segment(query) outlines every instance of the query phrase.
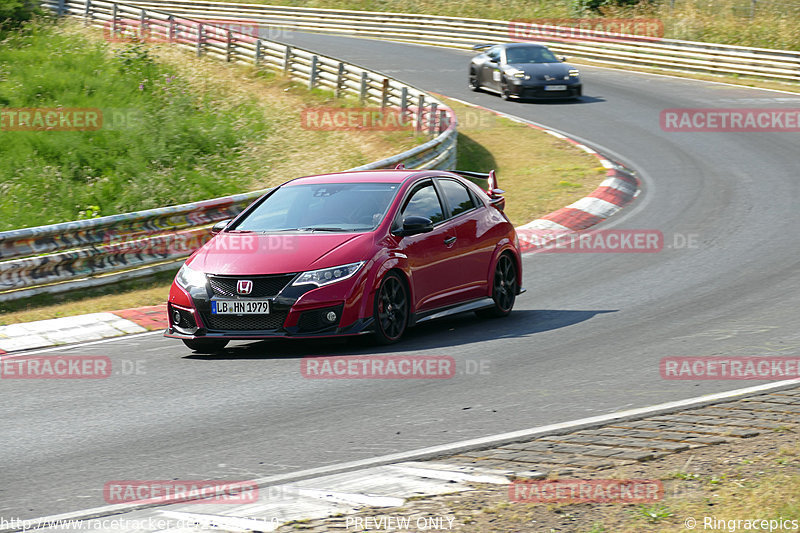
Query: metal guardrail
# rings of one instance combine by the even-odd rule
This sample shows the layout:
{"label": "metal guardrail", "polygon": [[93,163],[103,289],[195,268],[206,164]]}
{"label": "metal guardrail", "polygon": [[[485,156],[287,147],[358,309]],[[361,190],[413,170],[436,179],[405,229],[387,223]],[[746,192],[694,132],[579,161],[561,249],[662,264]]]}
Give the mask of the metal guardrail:
{"label": "metal guardrail", "polygon": [[[268,189],[228,197],[94,219],[0,232],[0,301],[19,299],[42,293],[52,293],[111,283],[121,279],[143,276],[171,268],[211,237],[207,225],[235,216]],[[112,38],[130,30],[134,20],[138,36],[170,42],[222,60],[281,70],[292,79],[306,82],[309,88],[328,88],[338,96],[355,95],[362,101],[395,108],[418,132],[434,136],[428,142],[402,153],[351,170],[390,168],[402,162],[408,168],[451,168],[455,166],[457,136],[455,116],[444,103],[419,89],[377,72],[299,48],[229,30],[224,27],[163,12],[114,2],[99,1],[47,0],[42,4],[62,16],[80,17],[88,24],[103,27]]]}
{"label": "metal guardrail", "polygon": [[[179,0],[151,0],[144,2],[134,2],[139,6],[168,9],[172,12],[196,18],[228,18],[254,20],[266,25],[303,31],[349,35],[458,48],[468,48],[477,43],[494,43],[534,39],[525,31],[531,28],[523,22],[413,14],[375,12],[237,3]],[[535,41],[546,44],[556,52],[602,64],[661,68],[667,70],[752,76],[779,81],[800,81],[800,52],[687,41],[649,37],[625,36],[598,31],[576,37],[571,28],[551,26],[536,27]]]}

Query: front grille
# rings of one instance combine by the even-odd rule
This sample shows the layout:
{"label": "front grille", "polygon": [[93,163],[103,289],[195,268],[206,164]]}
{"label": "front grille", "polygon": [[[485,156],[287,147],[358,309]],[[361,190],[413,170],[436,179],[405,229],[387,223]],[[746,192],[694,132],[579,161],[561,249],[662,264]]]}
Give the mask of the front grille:
{"label": "front grille", "polygon": [[265,315],[223,315],[203,314],[204,322],[208,325],[208,329],[213,330],[239,331],[248,330],[274,330],[282,328],[288,314],[288,312],[275,312]]}
{"label": "front grille", "polygon": [[281,275],[263,276],[208,276],[208,280],[215,296],[222,297],[234,297],[239,296],[236,288],[238,280],[249,280],[253,282],[253,288],[251,293],[245,296],[252,298],[259,298],[274,297],[294,278],[296,274],[279,274]]}

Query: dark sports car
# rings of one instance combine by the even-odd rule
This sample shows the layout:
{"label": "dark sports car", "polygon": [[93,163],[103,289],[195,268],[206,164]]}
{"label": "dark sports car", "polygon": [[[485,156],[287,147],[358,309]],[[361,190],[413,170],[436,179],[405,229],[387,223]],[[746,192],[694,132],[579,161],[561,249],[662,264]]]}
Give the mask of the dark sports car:
{"label": "dark sports car", "polygon": [[557,57],[544,45],[525,43],[510,43],[512,44],[480,45],[474,49],[487,49],[473,58],[469,68],[469,85],[472,90],[477,91],[483,89],[499,93],[505,99],[576,98],[582,96],[582,86],[579,70],[575,67],[565,63]]}
{"label": "dark sports car", "polygon": [[[169,326],[164,335],[182,339],[190,349],[207,352],[220,351],[231,339],[298,338],[360,335],[370,332],[380,344],[398,341],[408,327],[421,321],[457,312],[474,311],[483,316],[507,316],[511,311],[517,295],[522,292],[520,250],[516,232],[503,212],[505,201],[492,173],[396,169],[337,173],[294,179],[268,192],[234,219],[215,225],[215,236],[191,256],[177,274],[168,301]],[[488,183],[486,192],[473,181]]]}

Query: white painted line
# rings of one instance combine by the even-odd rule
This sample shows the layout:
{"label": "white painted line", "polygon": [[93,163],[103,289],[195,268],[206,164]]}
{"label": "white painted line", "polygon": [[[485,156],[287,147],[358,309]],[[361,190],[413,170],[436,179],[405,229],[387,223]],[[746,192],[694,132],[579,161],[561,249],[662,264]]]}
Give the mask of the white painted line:
{"label": "white painted line", "polygon": [[608,218],[623,207],[598,198],[590,197],[585,197],[567,206],[569,208],[580,210],[597,217],[605,219]]}
{"label": "white painted line", "polygon": [[568,228],[558,223],[547,219],[537,219],[515,229],[520,230],[548,230],[560,233],[569,233],[573,231]]}
{"label": "white painted line", "polygon": [[[347,472],[377,466],[383,466],[405,461],[429,459],[474,450],[490,448],[514,442],[521,442],[545,436],[572,432],[584,429],[599,427],[615,422],[638,419],[653,415],[666,413],[692,407],[699,407],[738,397],[785,388],[790,388],[800,385],[800,379],[793,379],[718,393],[602,415],[461,441],[359,460],[325,466],[250,480],[260,487],[309,479],[321,476]],[[33,528],[38,524],[60,520],[88,519],[159,506],[165,504],[117,504],[28,520],[28,527]],[[19,529],[2,529],[0,533],[20,531]]]}
{"label": "white painted line", "polygon": [[634,185],[627,181],[617,178],[608,178],[601,183],[598,187],[606,187],[616,189],[629,194],[634,194],[638,192],[638,189]]}
{"label": "white painted line", "polygon": [[408,475],[423,478],[442,480],[454,482],[471,482],[482,483],[505,484],[509,482],[508,478],[504,476],[480,474],[473,474],[462,472],[457,472],[438,469],[434,469],[415,467],[400,465],[390,465],[386,468]]}
{"label": "white painted line", "polygon": [[299,495],[314,498],[331,502],[369,506],[378,507],[397,507],[402,505],[406,501],[402,498],[383,496],[372,496],[364,494],[354,493],[349,493],[320,489],[302,488],[297,489]]}
{"label": "white painted line", "polygon": [[146,336],[163,334],[163,330],[156,330],[147,332],[123,336],[76,344],[66,345],[45,349],[40,349],[23,353],[17,353],[0,355],[0,358],[4,359],[18,357],[43,354],[56,351],[60,351],[87,346],[113,342],[126,341],[132,339]]}

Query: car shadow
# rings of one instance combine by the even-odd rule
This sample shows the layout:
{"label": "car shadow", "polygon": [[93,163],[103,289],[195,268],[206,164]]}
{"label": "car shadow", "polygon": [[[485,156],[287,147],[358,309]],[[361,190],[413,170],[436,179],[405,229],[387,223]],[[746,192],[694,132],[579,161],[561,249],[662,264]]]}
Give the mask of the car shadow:
{"label": "car shadow", "polygon": [[324,339],[281,339],[258,341],[230,346],[218,354],[188,354],[183,359],[212,360],[251,359],[273,359],[358,355],[378,355],[444,348],[499,339],[524,337],[563,328],[589,320],[597,315],[616,312],[616,310],[519,310],[502,319],[482,319],[471,313],[465,313],[424,323],[410,329],[399,343],[387,346],[375,345],[368,336],[363,337]]}
{"label": "car shadow", "polygon": [[603,97],[582,96],[575,99],[571,98],[558,98],[543,100],[545,99],[524,99],[517,101],[521,103],[541,105],[572,105],[598,103],[607,101]]}

